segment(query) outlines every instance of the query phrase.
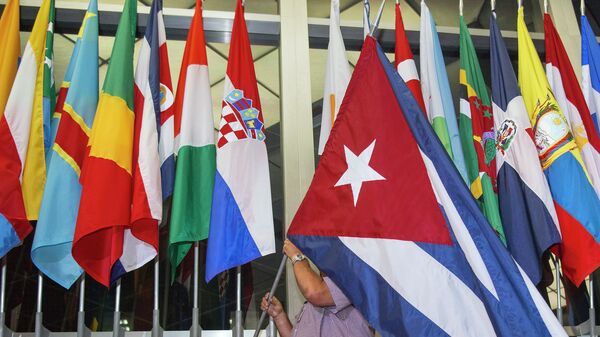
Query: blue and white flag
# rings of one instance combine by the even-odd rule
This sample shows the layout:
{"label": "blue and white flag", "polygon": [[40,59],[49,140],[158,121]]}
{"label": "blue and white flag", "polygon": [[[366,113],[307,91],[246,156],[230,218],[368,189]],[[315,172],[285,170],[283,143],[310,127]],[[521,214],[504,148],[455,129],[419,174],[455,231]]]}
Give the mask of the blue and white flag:
{"label": "blue and white flag", "polygon": [[582,50],[582,89],[596,128],[596,131],[600,133],[597,114],[600,109],[600,47],[586,16],[582,14],[581,18]]}
{"label": "blue and white flag", "polygon": [[288,236],[310,259],[338,285],[382,337],[403,336],[458,336],[463,337],[568,336],[533,284],[502,244],[487,222],[412,94],[374,39],[367,38],[351,80],[337,121],[308,191],[289,229]]}
{"label": "blue and white flag", "polygon": [[559,243],[561,239],[557,216],[549,186],[537,157],[538,153],[532,137],[532,131],[528,116],[512,65],[494,15],[490,19],[490,45],[492,81],[492,104],[497,147],[496,160],[498,172],[497,181],[500,211],[507,241],[507,247],[515,259],[534,283],[540,283],[542,276],[541,256],[553,245]]}
{"label": "blue and white flag", "polygon": [[421,4],[420,55],[421,87],[427,115],[435,131],[457,168],[466,184],[470,185],[468,178],[466,166],[458,129],[457,118],[451,93],[445,63],[440,44],[435,22],[424,0]]}

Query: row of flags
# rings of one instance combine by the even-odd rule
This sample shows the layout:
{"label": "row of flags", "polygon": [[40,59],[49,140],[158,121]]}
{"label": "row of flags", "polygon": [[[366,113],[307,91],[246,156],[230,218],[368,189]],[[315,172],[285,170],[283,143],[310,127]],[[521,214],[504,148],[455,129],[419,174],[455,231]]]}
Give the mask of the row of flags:
{"label": "row of flags", "polygon": [[[31,221],[37,221],[31,254],[33,262],[43,273],[67,289],[85,272],[106,287],[125,273],[136,269],[157,257],[159,225],[166,222],[163,214],[171,214],[168,251],[173,273],[189,251],[193,243],[208,238],[206,281],[221,273],[275,251],[275,246],[265,129],[242,1],[237,2],[219,130],[215,134],[202,15],[202,2],[198,1],[187,40],[177,93],[173,94],[161,0],[153,1],[139,56],[134,70],[134,46],[136,39],[137,1],[126,0],[119,23],[105,80],[99,91],[98,54],[98,0],[90,0],[64,79],[56,96],[53,66],[54,0],[44,0],[22,57],[19,62],[19,1],[10,0],[0,20],[0,31],[7,46],[0,54],[2,113],[0,124],[0,229],[0,254],[4,255],[23,240],[32,230]],[[172,211],[163,213],[163,202],[172,196]]]}
{"label": "row of flags", "polygon": [[[533,335],[540,336],[566,336],[564,331],[534,287],[542,281],[542,258],[549,250],[560,258],[564,277],[579,287],[588,275],[600,266],[600,255],[599,132],[596,115],[600,94],[600,48],[586,18],[582,15],[583,91],[579,85],[565,49],[549,15],[545,14],[546,67],[545,71],[525,25],[523,8],[519,7],[517,24],[519,48],[518,81],[493,12],[490,18],[491,97],[488,91],[464,17],[460,16],[460,114],[456,118],[434,21],[425,3],[421,2],[420,79],[403,28],[400,6],[396,5],[396,57],[394,70],[375,40],[368,36],[350,81],[326,81],[321,141],[318,152],[322,155],[312,183],[288,231],[290,239],[336,282],[383,337],[425,331],[428,335],[495,336]],[[338,27],[331,27],[327,74],[343,74],[347,67]],[[339,3],[332,0],[331,25],[339,25]],[[342,106],[330,104],[330,96],[344,96]],[[445,298],[441,311],[437,298]],[[339,115],[335,128],[329,127]]]}

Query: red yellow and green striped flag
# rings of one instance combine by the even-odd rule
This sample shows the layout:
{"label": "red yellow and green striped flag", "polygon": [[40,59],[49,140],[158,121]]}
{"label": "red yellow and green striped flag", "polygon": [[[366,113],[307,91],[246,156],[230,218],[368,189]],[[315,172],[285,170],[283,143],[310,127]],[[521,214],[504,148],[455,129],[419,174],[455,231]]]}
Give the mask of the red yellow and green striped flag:
{"label": "red yellow and green striped flag", "polygon": [[497,197],[494,186],[496,175],[495,155],[496,153],[494,125],[491,104],[482,73],[471,37],[462,15],[460,21],[460,82],[461,86],[460,97],[459,132],[463,149],[471,191],[475,199],[477,199],[486,217],[502,241],[506,244],[506,240],[500,216]]}

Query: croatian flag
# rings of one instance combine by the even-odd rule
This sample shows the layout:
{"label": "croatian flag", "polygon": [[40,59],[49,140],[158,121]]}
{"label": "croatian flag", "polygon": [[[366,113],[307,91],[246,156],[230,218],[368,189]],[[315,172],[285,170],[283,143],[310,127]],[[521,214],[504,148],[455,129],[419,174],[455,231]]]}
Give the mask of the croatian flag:
{"label": "croatian flag", "polygon": [[206,262],[206,282],[221,272],[275,252],[274,230],[268,161],[265,140],[265,129],[248,35],[244,15],[242,0],[238,0],[236,9],[225,82],[221,117],[217,142],[217,169],[215,180]]}
{"label": "croatian flag", "polygon": [[541,257],[552,246],[561,240],[557,216],[549,186],[537,157],[537,149],[531,136],[532,132],[526,109],[506,47],[494,15],[490,19],[490,43],[492,86],[492,102],[494,125],[496,132],[496,150],[497,182],[500,212],[502,217],[508,248],[512,255],[535,285],[542,280]]}
{"label": "croatian flag", "polygon": [[375,329],[383,336],[566,336],[565,332],[532,283],[501,243],[481,212],[410,91],[373,38],[367,38],[354,72],[335,128],[317,168],[313,181],[291,225],[288,236],[319,268],[334,280]]}
{"label": "croatian flag", "polygon": [[596,194],[600,195],[600,136],[595,131],[595,127],[583,94],[563,44],[549,14],[544,15],[546,57],[546,74],[551,88],[558,103],[568,122],[576,143],[581,152],[581,156],[594,187]]}
{"label": "croatian flag", "polygon": [[597,132],[600,132],[597,114],[600,107],[600,46],[586,16],[582,14],[581,18],[582,50],[582,86],[585,98],[589,108]]}

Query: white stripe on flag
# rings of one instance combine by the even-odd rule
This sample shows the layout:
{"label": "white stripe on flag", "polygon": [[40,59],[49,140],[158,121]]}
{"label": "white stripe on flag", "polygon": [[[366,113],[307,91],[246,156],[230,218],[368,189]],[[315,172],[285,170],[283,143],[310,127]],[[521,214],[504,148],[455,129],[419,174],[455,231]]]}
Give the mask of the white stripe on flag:
{"label": "white stripe on flag", "polygon": [[[475,337],[484,336],[488,337],[497,336],[484,304],[460,279],[444,266],[413,242],[399,240],[344,237],[340,237],[341,242],[382,276],[395,291],[420,312],[450,336]],[[443,298],[443,305],[439,300]]]}
{"label": "white stripe on flag", "polygon": [[429,158],[421,151],[421,154],[425,164],[432,187],[438,201],[445,211],[448,221],[459,245],[464,253],[467,260],[473,271],[479,280],[490,292],[494,296],[499,299],[491,277],[479,252],[475,243],[449,195],[448,194],[439,176],[435,167]]}
{"label": "white stripe on flag", "polygon": [[416,65],[413,59],[405,59],[405,60],[399,63],[397,67],[397,71],[400,75],[404,82],[408,82],[412,80],[419,80],[419,77],[417,72]]}
{"label": "white stripe on flag", "polygon": [[[214,122],[212,112],[212,103],[208,69],[207,65],[191,64],[187,67],[186,81],[182,111],[180,136],[178,138],[178,149],[183,146],[188,146],[201,147],[207,145],[211,145],[215,143]],[[227,77],[225,83],[231,83]]]}

